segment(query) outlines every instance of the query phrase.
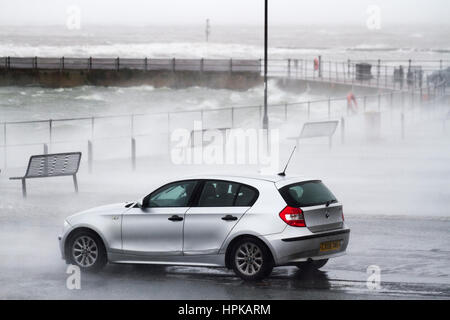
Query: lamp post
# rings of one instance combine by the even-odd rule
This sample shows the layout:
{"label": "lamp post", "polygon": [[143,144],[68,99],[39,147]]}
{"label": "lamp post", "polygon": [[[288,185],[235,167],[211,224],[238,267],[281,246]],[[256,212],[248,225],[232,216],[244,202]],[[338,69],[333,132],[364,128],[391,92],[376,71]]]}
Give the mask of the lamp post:
{"label": "lamp post", "polygon": [[265,0],[265,14],[264,37],[264,108],[263,125],[263,129],[266,130],[267,139],[268,141],[268,133],[267,131],[269,127],[268,110],[267,101],[268,103],[268,85],[267,81],[268,65],[268,0]]}

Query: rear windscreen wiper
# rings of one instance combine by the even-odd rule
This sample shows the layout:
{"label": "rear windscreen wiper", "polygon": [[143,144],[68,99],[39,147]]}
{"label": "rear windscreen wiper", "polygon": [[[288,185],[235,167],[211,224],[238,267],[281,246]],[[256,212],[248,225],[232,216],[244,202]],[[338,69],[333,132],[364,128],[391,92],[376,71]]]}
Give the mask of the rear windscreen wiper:
{"label": "rear windscreen wiper", "polygon": [[331,204],[339,202],[335,199],[332,200],[330,200],[326,202],[326,207],[329,207]]}

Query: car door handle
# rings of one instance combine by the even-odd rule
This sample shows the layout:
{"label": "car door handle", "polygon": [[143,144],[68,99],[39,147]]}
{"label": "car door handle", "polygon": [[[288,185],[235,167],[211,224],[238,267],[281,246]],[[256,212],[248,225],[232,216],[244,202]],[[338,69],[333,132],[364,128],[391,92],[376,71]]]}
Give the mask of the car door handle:
{"label": "car door handle", "polygon": [[234,221],[238,220],[238,218],[230,215],[226,215],[228,216],[222,217],[222,220],[227,221]]}
{"label": "car door handle", "polygon": [[174,222],[183,221],[183,217],[177,216],[179,215],[175,215],[167,219]]}

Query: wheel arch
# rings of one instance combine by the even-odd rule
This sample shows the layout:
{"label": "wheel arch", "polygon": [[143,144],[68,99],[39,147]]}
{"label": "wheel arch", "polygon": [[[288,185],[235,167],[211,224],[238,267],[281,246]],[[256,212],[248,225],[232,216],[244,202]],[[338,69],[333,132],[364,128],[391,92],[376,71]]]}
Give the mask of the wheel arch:
{"label": "wheel arch", "polygon": [[101,243],[104,247],[106,251],[107,252],[108,252],[107,247],[107,243],[101,233],[94,229],[94,228],[86,226],[78,226],[70,231],[67,235],[65,239],[64,246],[64,257],[66,261],[67,261],[69,257],[68,254],[70,252],[69,248],[69,244],[71,239],[76,233],[81,232],[83,231],[92,233],[99,237],[102,243]]}
{"label": "wheel arch", "polygon": [[226,268],[231,269],[232,269],[231,253],[232,253],[233,248],[238,241],[244,238],[251,238],[256,240],[266,247],[271,255],[272,262],[275,266],[275,257],[274,252],[271,246],[263,239],[253,234],[240,234],[235,237],[230,241],[229,242],[225,252],[225,264]]}

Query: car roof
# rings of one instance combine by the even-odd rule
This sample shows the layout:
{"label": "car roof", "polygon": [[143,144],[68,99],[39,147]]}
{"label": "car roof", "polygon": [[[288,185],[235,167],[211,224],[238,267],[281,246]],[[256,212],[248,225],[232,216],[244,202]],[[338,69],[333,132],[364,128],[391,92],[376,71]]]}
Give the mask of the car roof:
{"label": "car roof", "polygon": [[247,183],[243,181],[246,180],[248,184],[252,180],[256,182],[268,182],[273,183],[280,187],[293,183],[302,181],[306,181],[321,180],[319,179],[314,179],[299,175],[288,175],[284,176],[274,175],[250,174],[203,174],[201,175],[197,175],[186,177],[184,178],[187,179],[215,180],[237,181],[235,182]]}

